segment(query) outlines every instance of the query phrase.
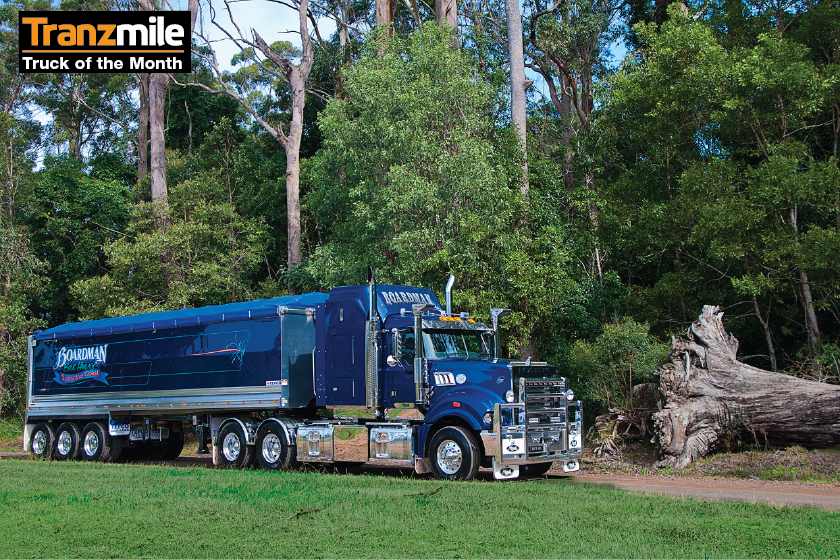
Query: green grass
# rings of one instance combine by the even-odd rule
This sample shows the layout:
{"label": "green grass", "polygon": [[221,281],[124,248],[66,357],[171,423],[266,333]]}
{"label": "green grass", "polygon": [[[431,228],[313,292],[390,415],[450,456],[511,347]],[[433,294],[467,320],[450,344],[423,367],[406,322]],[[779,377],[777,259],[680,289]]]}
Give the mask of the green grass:
{"label": "green grass", "polygon": [[16,451],[20,450],[19,440],[22,436],[23,430],[23,425],[20,419],[15,418],[7,419],[0,418],[0,451]]}
{"label": "green grass", "polygon": [[425,479],[295,472],[231,471],[197,468],[1,460],[0,465],[0,557],[86,557],[222,558],[239,557],[317,558],[598,557],[654,558],[747,557],[840,557],[840,513],[819,510],[650,496],[559,481],[448,483]]}

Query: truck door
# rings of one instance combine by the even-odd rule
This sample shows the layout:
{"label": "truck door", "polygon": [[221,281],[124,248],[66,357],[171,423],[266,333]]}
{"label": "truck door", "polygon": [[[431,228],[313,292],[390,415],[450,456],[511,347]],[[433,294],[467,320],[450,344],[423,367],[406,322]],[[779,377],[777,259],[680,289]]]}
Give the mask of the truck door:
{"label": "truck door", "polygon": [[403,334],[403,357],[396,366],[389,366],[386,360],[391,348],[391,333],[385,335],[382,367],[384,382],[384,393],[383,403],[386,408],[404,408],[415,403],[415,389],[413,373],[413,363],[415,347],[414,333],[408,332]]}
{"label": "truck door", "polygon": [[326,405],[365,406],[365,323],[367,315],[359,300],[355,299],[339,299],[326,302],[326,362],[325,366],[326,378]]}

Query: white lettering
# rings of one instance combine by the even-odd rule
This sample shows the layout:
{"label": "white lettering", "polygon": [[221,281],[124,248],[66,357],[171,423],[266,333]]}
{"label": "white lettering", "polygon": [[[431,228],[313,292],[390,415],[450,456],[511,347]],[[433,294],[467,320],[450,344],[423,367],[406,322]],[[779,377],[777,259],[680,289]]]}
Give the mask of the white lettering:
{"label": "white lettering", "polygon": [[130,70],[150,71],[173,70],[183,70],[183,65],[181,60],[175,57],[169,57],[164,60],[147,60],[143,57],[130,57]]}
{"label": "white lettering", "polygon": [[69,363],[78,362],[97,362],[106,363],[107,353],[107,348],[108,344],[103,345],[77,348],[72,348],[62,347],[58,352],[54,368],[59,370]]}
{"label": "white lettering", "polygon": [[125,38],[126,34],[129,34],[129,46],[136,46],[138,43],[138,34],[140,38],[140,45],[144,46],[148,46],[148,30],[145,25],[138,24],[134,25],[128,24],[122,24],[117,26],[117,45],[121,46],[125,45]]}
{"label": "white lettering", "polygon": [[184,41],[176,39],[185,37],[185,32],[182,26],[173,24],[166,27],[165,32],[165,40],[168,45],[175,46],[182,46]]}

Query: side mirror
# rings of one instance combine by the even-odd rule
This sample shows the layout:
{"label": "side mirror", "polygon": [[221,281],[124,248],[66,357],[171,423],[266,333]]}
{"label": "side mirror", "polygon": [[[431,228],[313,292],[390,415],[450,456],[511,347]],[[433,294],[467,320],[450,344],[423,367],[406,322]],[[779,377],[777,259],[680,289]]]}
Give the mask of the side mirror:
{"label": "side mirror", "polygon": [[490,312],[493,327],[494,349],[494,358],[498,360],[501,356],[501,334],[499,330],[499,319],[508,315],[511,313],[511,309],[497,308],[492,308]]}
{"label": "side mirror", "polygon": [[396,366],[403,357],[403,335],[397,328],[392,329],[391,348],[391,353],[386,360],[389,366]]}

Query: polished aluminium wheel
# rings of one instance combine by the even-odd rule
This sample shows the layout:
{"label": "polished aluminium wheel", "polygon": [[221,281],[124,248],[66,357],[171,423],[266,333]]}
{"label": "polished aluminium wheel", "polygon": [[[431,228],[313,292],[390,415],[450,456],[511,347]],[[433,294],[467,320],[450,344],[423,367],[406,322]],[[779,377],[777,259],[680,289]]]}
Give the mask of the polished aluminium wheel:
{"label": "polished aluminium wheel", "polygon": [[39,430],[34,434],[32,441],[32,450],[35,455],[40,457],[45,455],[46,453],[48,443],[48,439],[44,431]]}
{"label": "polished aluminium wheel", "polygon": [[261,451],[263,459],[268,463],[278,463],[281,457],[283,450],[283,446],[278,435],[273,433],[270,433],[264,437],[262,443]]}
{"label": "polished aluminium wheel", "polygon": [[30,439],[30,447],[33,458],[38,459],[48,459],[53,458],[55,449],[55,434],[51,427],[46,423],[39,423],[34,426]]}
{"label": "polished aluminium wheel", "polygon": [[223,441],[222,451],[226,460],[231,463],[234,463],[239,458],[241,451],[241,442],[238,434],[231,432],[226,435]]}
{"label": "polished aluminium wheel", "polygon": [[96,431],[90,430],[85,433],[83,444],[83,451],[87,457],[95,457],[100,448],[101,444],[99,436]]}
{"label": "polished aluminium wheel", "polygon": [[61,456],[69,456],[73,445],[72,438],[70,432],[66,430],[62,430],[58,436],[57,445],[57,450]]}
{"label": "polished aluminium wheel", "polygon": [[463,453],[459,444],[452,440],[444,440],[438,447],[436,455],[437,464],[441,471],[449,475],[454,475],[461,467],[463,460]]}

